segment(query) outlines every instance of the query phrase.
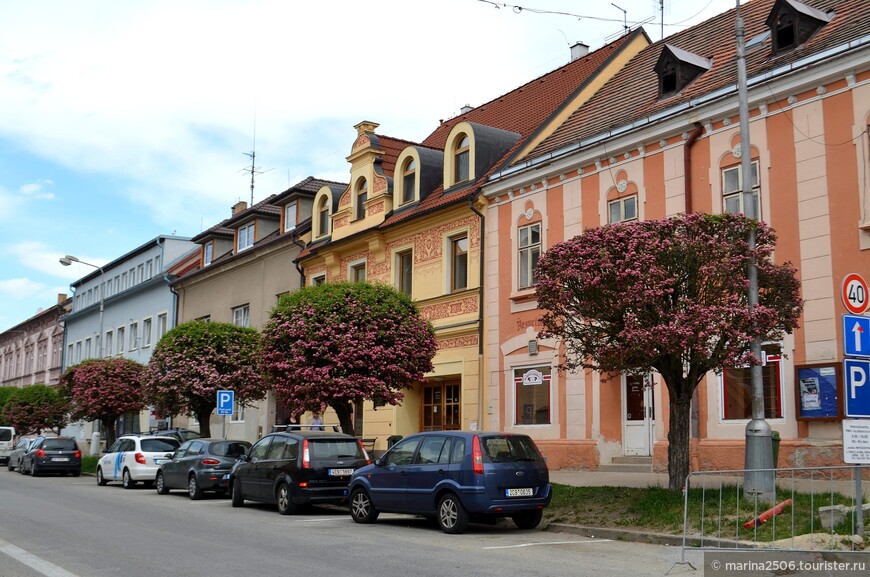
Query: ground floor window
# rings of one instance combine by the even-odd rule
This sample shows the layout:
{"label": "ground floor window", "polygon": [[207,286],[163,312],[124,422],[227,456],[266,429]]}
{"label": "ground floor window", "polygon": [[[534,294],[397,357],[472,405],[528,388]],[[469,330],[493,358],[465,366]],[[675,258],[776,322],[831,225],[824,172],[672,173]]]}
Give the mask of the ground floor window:
{"label": "ground floor window", "polygon": [[550,404],[551,374],[551,367],[546,366],[514,369],[515,405],[515,425],[526,425],[551,424]]}
{"label": "ground floor window", "polygon": [[444,382],[424,385],[422,392],[423,401],[422,406],[423,413],[422,420],[422,431],[443,430],[457,430],[461,428],[460,402],[460,384],[456,382]]}
{"label": "ground floor window", "polygon": [[[723,389],[723,404],[724,420],[743,420],[752,418],[751,397],[751,368],[747,366],[736,368],[726,368],[722,377]],[[779,345],[766,345],[762,348],[766,360],[762,369],[762,376],[765,414],[765,418],[774,419],[783,417],[782,403],[781,368],[781,350]]]}

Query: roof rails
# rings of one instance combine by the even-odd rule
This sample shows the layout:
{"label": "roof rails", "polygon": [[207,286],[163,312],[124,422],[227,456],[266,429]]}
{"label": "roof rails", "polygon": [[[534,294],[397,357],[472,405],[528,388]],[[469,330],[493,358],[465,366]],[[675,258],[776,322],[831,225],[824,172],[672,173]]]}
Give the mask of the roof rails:
{"label": "roof rails", "polygon": [[294,424],[280,425],[276,424],[272,426],[272,432],[311,430],[321,430],[325,431],[330,429],[334,432],[342,432],[339,424],[324,424],[320,425],[304,424]]}

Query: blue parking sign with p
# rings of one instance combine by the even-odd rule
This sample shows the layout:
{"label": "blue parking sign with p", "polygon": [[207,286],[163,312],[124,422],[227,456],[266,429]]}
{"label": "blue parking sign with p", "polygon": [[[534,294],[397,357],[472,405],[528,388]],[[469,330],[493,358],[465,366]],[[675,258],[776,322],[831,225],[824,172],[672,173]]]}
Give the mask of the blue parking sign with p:
{"label": "blue parking sign with p", "polygon": [[848,418],[870,418],[870,360],[856,359],[846,359],[844,363],[845,405],[845,413]]}
{"label": "blue parking sign with p", "polygon": [[234,395],[234,391],[230,390],[219,390],[217,393],[217,415],[233,415]]}

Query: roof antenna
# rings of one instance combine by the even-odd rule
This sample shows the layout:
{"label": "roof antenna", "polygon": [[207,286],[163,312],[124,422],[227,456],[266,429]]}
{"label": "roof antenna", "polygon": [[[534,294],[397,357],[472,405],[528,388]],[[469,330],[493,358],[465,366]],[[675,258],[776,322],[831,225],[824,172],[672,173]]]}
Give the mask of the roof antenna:
{"label": "roof antenna", "polygon": [[252,147],[252,151],[249,153],[241,153],[251,158],[251,166],[239,170],[239,172],[249,172],[251,176],[251,182],[250,186],[251,196],[250,206],[254,205],[255,176],[259,174],[263,174],[273,169],[264,170],[260,170],[260,168],[255,165],[255,160],[256,152],[255,154],[256,142],[256,114],[255,112],[254,127],[254,133]]}
{"label": "roof antenna", "polygon": [[627,11],[624,9],[618,6],[614,3],[611,3],[612,7],[613,6],[624,13],[624,33],[626,36],[629,32],[629,28],[627,24]]}

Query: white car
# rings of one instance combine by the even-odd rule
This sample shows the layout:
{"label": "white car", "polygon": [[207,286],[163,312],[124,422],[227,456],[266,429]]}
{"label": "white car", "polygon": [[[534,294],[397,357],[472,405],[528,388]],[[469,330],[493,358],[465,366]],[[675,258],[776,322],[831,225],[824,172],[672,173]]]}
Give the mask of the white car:
{"label": "white car", "polygon": [[166,437],[146,435],[124,435],[117,439],[113,445],[104,451],[97,465],[96,475],[98,485],[103,486],[110,481],[121,481],[124,488],[130,489],[135,486],[136,482],[142,481],[149,485],[154,482],[159,465],[170,458],[171,454],[179,447],[179,441],[171,437]]}

